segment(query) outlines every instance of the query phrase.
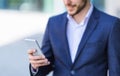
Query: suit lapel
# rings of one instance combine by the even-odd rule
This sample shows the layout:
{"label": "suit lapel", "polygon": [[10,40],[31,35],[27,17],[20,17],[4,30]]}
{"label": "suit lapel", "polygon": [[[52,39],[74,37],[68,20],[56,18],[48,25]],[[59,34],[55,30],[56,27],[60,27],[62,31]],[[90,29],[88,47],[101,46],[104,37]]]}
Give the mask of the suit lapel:
{"label": "suit lapel", "polygon": [[89,38],[94,30],[97,24],[98,20],[98,14],[99,14],[95,8],[94,8],[93,12],[90,18],[86,28],[85,32],[79,45],[78,50],[76,56],[75,61],[73,65],[74,66],[79,58],[80,55],[83,50],[86,43]]}
{"label": "suit lapel", "polygon": [[[62,41],[63,43],[64,50],[62,51],[62,55],[64,52],[65,58],[64,56],[62,57],[63,61],[64,63],[65,61],[66,66],[69,66],[66,68],[70,68],[71,64],[72,66],[72,61],[71,60],[69,48],[68,43],[66,32],[67,28],[67,24],[68,20],[67,18],[67,14],[66,14],[62,17],[64,18],[60,20],[62,20],[61,23],[62,21],[61,26],[62,24],[61,29],[62,31],[60,32],[64,35],[61,36],[61,40],[64,40]],[[65,59],[66,58],[68,59]]]}

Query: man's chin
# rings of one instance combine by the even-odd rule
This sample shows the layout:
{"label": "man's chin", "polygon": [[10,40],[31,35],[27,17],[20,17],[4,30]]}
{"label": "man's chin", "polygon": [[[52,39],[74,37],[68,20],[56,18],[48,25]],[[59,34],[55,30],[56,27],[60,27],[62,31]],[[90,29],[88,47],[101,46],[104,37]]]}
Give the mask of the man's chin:
{"label": "man's chin", "polygon": [[68,13],[70,16],[74,16],[76,14],[73,12],[69,12]]}

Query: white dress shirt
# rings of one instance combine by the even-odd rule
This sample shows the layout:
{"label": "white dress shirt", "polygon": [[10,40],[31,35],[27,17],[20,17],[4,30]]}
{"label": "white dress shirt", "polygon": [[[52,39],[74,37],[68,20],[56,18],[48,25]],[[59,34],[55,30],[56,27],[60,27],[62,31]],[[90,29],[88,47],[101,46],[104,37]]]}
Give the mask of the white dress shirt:
{"label": "white dress shirt", "polygon": [[70,51],[70,55],[71,55],[72,62],[74,62],[78,48],[79,45],[81,41],[82,37],[84,33],[89,19],[92,13],[93,9],[93,5],[91,3],[91,6],[86,15],[84,19],[81,23],[77,23],[68,13],[67,18],[68,18],[67,31],[67,35],[68,43]]}

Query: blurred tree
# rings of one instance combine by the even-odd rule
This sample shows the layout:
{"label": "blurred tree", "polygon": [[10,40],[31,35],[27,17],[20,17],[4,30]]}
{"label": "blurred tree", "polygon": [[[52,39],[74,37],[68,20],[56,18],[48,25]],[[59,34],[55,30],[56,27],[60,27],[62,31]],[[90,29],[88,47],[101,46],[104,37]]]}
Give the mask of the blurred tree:
{"label": "blurred tree", "polygon": [[44,12],[53,12],[53,11],[54,3],[53,5],[54,1],[52,0],[44,0]]}
{"label": "blurred tree", "polygon": [[20,4],[24,1],[22,0],[8,0],[8,4],[9,2],[8,7],[11,9],[19,9]]}
{"label": "blurred tree", "polygon": [[105,0],[92,0],[93,4],[101,10],[105,10]]}
{"label": "blurred tree", "polygon": [[0,0],[0,8],[6,9],[8,6],[8,0]]}

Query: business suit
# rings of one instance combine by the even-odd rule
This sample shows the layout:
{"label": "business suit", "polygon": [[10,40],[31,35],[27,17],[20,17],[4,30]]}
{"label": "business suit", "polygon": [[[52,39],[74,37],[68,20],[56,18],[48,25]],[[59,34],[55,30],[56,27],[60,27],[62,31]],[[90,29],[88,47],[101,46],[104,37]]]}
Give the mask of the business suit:
{"label": "business suit", "polygon": [[110,74],[108,75],[113,76],[120,76],[120,34],[120,20],[114,17],[108,15],[94,8],[94,9],[87,25],[87,27],[80,43],[78,49],[76,57],[74,63],[72,63],[70,53],[67,39],[66,34],[67,24],[68,20],[66,16],[68,14],[66,13],[62,14],[57,16],[51,17],[48,22],[45,34],[43,39],[42,48],[44,54],[48,59],[51,63],[52,64],[44,67],[40,67],[38,73],[37,72],[36,76],[45,76],[49,71],[53,70],[53,76],[107,76],[107,71],[109,68]]}

